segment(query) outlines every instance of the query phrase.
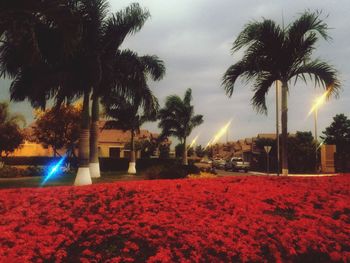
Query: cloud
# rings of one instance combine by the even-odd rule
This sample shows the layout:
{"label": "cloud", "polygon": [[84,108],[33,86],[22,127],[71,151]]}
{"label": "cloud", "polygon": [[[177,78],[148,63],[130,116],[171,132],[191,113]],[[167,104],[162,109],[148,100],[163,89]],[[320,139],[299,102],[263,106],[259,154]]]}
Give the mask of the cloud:
{"label": "cloud", "polygon": [[[233,121],[229,134],[229,138],[236,139],[254,136],[258,133],[275,132],[275,92],[272,88],[267,97],[269,115],[256,114],[250,100],[252,96],[251,83],[245,85],[238,83],[231,98],[227,97],[221,85],[221,79],[228,66],[235,63],[242,55],[242,51],[232,55],[230,49],[234,40],[242,29],[244,25],[253,20],[259,20],[263,17],[272,19],[286,26],[305,10],[323,10],[323,15],[330,28],[331,42],[320,41],[315,52],[315,57],[319,57],[333,64],[339,71],[343,86],[343,90],[338,100],[331,99],[320,111],[319,124],[319,133],[330,124],[334,115],[338,113],[345,113],[350,117],[348,108],[350,97],[349,80],[350,74],[350,66],[349,62],[350,50],[348,28],[350,21],[348,13],[350,2],[346,0],[317,0],[311,1],[297,0],[271,1],[257,0],[236,1],[228,0],[213,1],[209,0],[144,0],[139,2],[141,6],[149,9],[152,17],[145,25],[141,31],[127,38],[123,46],[136,51],[140,54],[156,54],[166,62],[167,74],[161,82],[150,83],[162,106],[167,95],[174,94],[183,95],[187,88],[192,88],[196,113],[204,115],[205,122],[193,132],[192,138],[200,131],[199,143],[205,144],[219,128],[233,117]],[[310,108],[313,98],[322,92],[321,89],[314,89],[314,84],[310,82],[306,85],[298,82],[296,86],[291,85],[289,97],[289,120],[288,125],[290,133],[298,130],[313,131],[313,120],[305,118]],[[110,0],[111,10],[115,12],[135,1],[133,0]],[[9,85],[0,80],[0,96],[4,97],[5,87]],[[157,123],[145,125],[145,127],[157,132]]]}

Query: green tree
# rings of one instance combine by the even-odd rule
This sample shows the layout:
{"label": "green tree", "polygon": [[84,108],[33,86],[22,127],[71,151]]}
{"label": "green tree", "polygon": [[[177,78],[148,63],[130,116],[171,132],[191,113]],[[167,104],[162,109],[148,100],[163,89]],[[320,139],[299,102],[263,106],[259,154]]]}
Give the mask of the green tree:
{"label": "green tree", "polygon": [[[93,34],[96,39],[96,45],[89,46],[87,55],[92,52],[96,52],[96,58],[95,62],[99,68],[99,72],[97,76],[97,81],[93,88],[92,99],[90,139],[90,167],[98,163],[98,151],[97,144],[98,140],[99,102],[100,97],[105,95],[116,89],[123,90],[124,93],[128,93],[129,83],[122,82],[121,80],[126,78],[120,75],[127,75],[130,79],[130,75],[124,70],[128,70],[125,64],[125,56],[130,55],[127,59],[134,60],[134,53],[127,51],[121,53],[119,49],[127,35],[133,34],[139,31],[150,16],[148,11],[141,8],[138,4],[134,3],[124,9],[109,17],[101,15],[101,17],[92,28],[97,28],[101,29]],[[93,8],[87,13],[95,13],[95,8]],[[99,171],[96,171],[96,175],[92,174],[95,177],[99,177]]]}
{"label": "green tree", "polygon": [[76,147],[79,137],[80,129],[81,110],[82,110],[80,106],[62,105],[58,108],[54,108],[48,109],[44,111],[37,111],[35,115],[35,124],[33,127],[33,134],[37,142],[41,143],[45,147],[52,147],[55,157],[58,153],[57,150],[64,148],[72,155],[74,156],[74,151]]}
{"label": "green tree", "polygon": [[25,123],[23,116],[16,114],[10,114],[7,103],[0,103],[0,163],[3,152],[7,155],[15,150],[22,144],[24,140],[24,136],[20,128],[20,122]]}
{"label": "green tree", "polygon": [[205,153],[205,149],[200,145],[199,145],[195,147],[195,152],[197,156],[201,158],[204,157]]}
{"label": "green tree", "polygon": [[[288,157],[289,169],[292,172],[297,173],[314,172],[315,166],[315,146],[314,139],[311,132],[305,132],[297,131],[295,135],[288,135],[288,147],[289,153]],[[259,150],[260,154],[254,156],[255,163],[253,161],[252,165],[256,170],[266,171],[266,153],[263,146],[272,146],[272,147],[269,153],[270,169],[275,171],[277,162],[276,155],[277,146],[276,139],[264,138],[258,138],[255,142],[256,146]]]}
{"label": "green tree", "polygon": [[[97,141],[98,99],[103,94],[109,93],[110,89],[128,89],[128,87],[119,82],[115,77],[115,72],[119,71],[119,77],[125,68],[116,69],[116,60],[118,49],[126,36],[138,31],[149,16],[149,12],[143,9],[137,4],[133,4],[113,15],[109,15],[107,0],[79,0],[77,1],[68,1],[69,11],[75,14],[78,20],[74,25],[79,27],[79,32],[74,39],[75,49],[71,51],[68,57],[61,55],[65,43],[54,38],[55,34],[51,36],[43,35],[42,39],[48,39],[53,40],[49,44],[45,42],[46,51],[49,55],[49,59],[45,56],[40,56],[29,64],[27,59],[18,60],[14,66],[10,63],[17,54],[22,54],[21,49],[14,45],[15,41],[10,38],[0,53],[0,65],[5,65],[4,71],[13,75],[14,80],[11,85],[11,98],[20,101],[28,98],[34,106],[44,107],[46,102],[50,98],[55,98],[57,106],[65,100],[69,101],[83,96],[83,108],[81,122],[81,132],[79,142],[79,167],[75,184],[91,184],[89,165],[90,158],[93,162],[97,157]],[[92,91],[93,105],[92,124],[93,128],[91,144],[92,152],[90,155],[89,142],[89,130],[90,126],[89,107],[90,96]],[[22,57],[32,56],[29,49]],[[17,48],[8,48],[13,46]]]}
{"label": "green tree", "polygon": [[[83,109],[88,110],[89,96],[87,92],[90,88],[95,75],[91,74],[82,74],[87,69],[93,70],[94,64],[84,60],[82,55],[85,49],[81,47],[81,43],[86,43],[86,36],[91,34],[85,28],[88,19],[83,7],[94,1],[83,0],[79,1],[28,1],[17,1],[12,5],[4,4],[10,8],[0,15],[11,19],[17,18],[24,21],[19,22],[20,30],[18,32],[18,24],[15,19],[13,25],[6,23],[0,50],[0,65],[1,75],[8,76],[13,79],[10,89],[11,100],[20,101],[27,99],[31,102],[32,106],[44,108],[48,99],[55,99],[57,106],[65,100],[70,100],[80,97],[83,92],[86,101],[83,105]],[[82,143],[82,147],[79,147],[80,164],[85,163],[85,156],[89,154],[86,150],[87,143]],[[81,129],[82,133],[79,141],[86,142],[88,135]],[[88,114],[84,114],[82,127],[88,126]],[[84,183],[91,183],[91,179],[84,176]]]}
{"label": "green tree", "polygon": [[346,172],[348,168],[347,167],[347,163],[350,158],[350,119],[346,115],[342,114],[337,114],[333,119],[333,121],[330,126],[326,128],[321,137],[324,141],[324,143],[328,144],[332,144],[336,145],[336,165],[338,171]]}
{"label": "green tree", "polygon": [[159,151],[159,158],[162,159],[166,159],[170,158],[170,144],[164,143],[160,143],[158,147]]}
{"label": "green tree", "polygon": [[162,61],[155,56],[144,56],[140,57],[135,53],[128,51],[127,58],[129,65],[127,68],[131,70],[130,75],[135,77],[129,79],[128,85],[132,91],[130,95],[130,99],[126,99],[125,96],[121,96],[118,92],[104,97],[103,101],[106,115],[113,120],[106,121],[105,128],[115,128],[131,131],[129,173],[136,174],[136,169],[135,167],[136,161],[134,139],[136,131],[138,134],[141,126],[148,121],[155,121],[159,106],[157,98],[155,97],[147,84],[148,77],[151,77],[154,81],[159,80],[165,75],[165,68]]}
{"label": "green tree", "polygon": [[34,107],[45,107],[47,99],[54,97],[57,93],[57,87],[61,86],[65,80],[69,81],[61,68],[77,47],[77,43],[81,35],[80,13],[77,7],[79,6],[78,1],[63,0],[51,1],[45,0],[41,1],[31,0],[19,0],[17,1],[1,1],[0,6],[0,77],[8,77],[13,80],[10,88],[11,100],[18,101],[22,101],[27,98]]}
{"label": "green tree", "polygon": [[173,136],[177,137],[184,146],[182,156],[182,161],[184,165],[188,165],[187,156],[187,150],[186,139],[191,133],[193,129],[203,123],[203,115],[194,115],[194,107],[191,103],[192,97],[192,90],[187,88],[183,99],[176,95],[167,96],[165,106],[159,111],[159,120],[160,118],[159,126],[162,130],[162,136],[168,137],[169,136]]}
{"label": "green tree", "polygon": [[[180,143],[175,146],[175,156],[179,158],[181,157],[182,159],[183,155],[184,149],[184,144]],[[194,151],[193,147],[188,147],[187,145],[187,157],[192,157],[190,156],[194,155]]]}
{"label": "green tree", "polygon": [[337,152],[342,153],[350,153],[350,119],[349,119],[343,114],[337,114],[333,119],[333,121],[330,126],[326,128],[322,133],[325,135],[320,137],[324,140],[324,143],[329,144],[335,144],[336,146]]}
{"label": "green tree", "polygon": [[107,116],[112,120],[107,121],[104,127],[106,129],[121,129],[125,131],[130,131],[131,136],[130,141],[130,157],[129,168],[128,173],[135,174],[136,172],[135,163],[136,165],[135,144],[135,135],[140,132],[140,128],[146,121],[150,121],[155,120],[158,104],[156,99],[153,95],[150,99],[153,100],[153,108],[140,109],[140,104],[134,104],[130,101],[126,101],[122,98],[118,97],[113,97],[111,96],[109,101],[106,104],[106,112]]}
{"label": "green tree", "polygon": [[306,173],[315,172],[316,163],[315,150],[315,141],[313,136],[311,132],[305,132],[297,131],[295,136],[289,136],[288,140],[289,158],[288,160],[291,171],[298,173]]}
{"label": "green tree", "polygon": [[[129,88],[126,95],[122,90],[115,90],[114,93],[107,93],[103,98],[103,103],[105,107],[105,114],[112,119],[105,124],[106,128],[116,128],[126,130],[130,130],[131,134],[130,153],[129,173],[136,173],[135,165],[136,161],[134,140],[135,132],[139,132],[142,125],[148,121],[155,121],[159,106],[157,98],[153,94],[147,82],[150,77],[153,81],[159,81],[165,74],[165,67],[163,62],[155,55],[151,56],[147,55],[139,57],[136,53],[129,50],[126,50],[118,53],[117,63],[119,71],[114,72],[112,79],[118,79],[124,85]],[[122,64],[124,67],[122,74],[119,72]]]}
{"label": "green tree", "polygon": [[340,86],[336,70],[330,65],[320,59],[312,60],[312,51],[316,48],[316,44],[320,36],[327,40],[330,38],[328,34],[328,26],[320,17],[320,13],[315,13],[305,12],[297,19],[286,27],[282,28],[273,21],[265,19],[261,22],[252,22],[246,25],[242,32],[239,34],[233,45],[232,51],[235,52],[245,47],[244,55],[242,59],[228,68],[223,78],[223,85],[228,96],[232,96],[236,80],[241,77],[247,80],[254,80],[253,94],[252,103],[258,112],[267,112],[266,101],[266,95],[275,81],[282,81],[282,174],[288,174],[287,123],[287,114],[288,110],[287,101],[287,96],[289,89],[289,84],[293,79],[296,81],[300,78],[306,82],[308,77],[315,79],[315,85],[321,85],[329,91],[328,95],[337,94]]}

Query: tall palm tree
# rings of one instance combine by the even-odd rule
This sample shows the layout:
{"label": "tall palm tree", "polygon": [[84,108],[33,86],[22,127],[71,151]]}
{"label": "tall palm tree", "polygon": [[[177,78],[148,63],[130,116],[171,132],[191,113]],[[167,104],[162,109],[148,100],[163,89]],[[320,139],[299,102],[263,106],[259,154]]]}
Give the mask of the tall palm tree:
{"label": "tall palm tree", "polygon": [[254,79],[254,95],[251,102],[258,112],[267,112],[265,97],[274,81],[282,81],[282,114],[281,118],[282,126],[282,174],[288,175],[287,148],[287,96],[289,89],[289,84],[294,78],[295,82],[300,78],[306,82],[308,77],[315,80],[315,85],[320,85],[329,91],[329,95],[333,94],[337,95],[340,88],[340,83],[337,77],[337,71],[330,65],[323,61],[318,59],[312,60],[311,56],[319,37],[329,40],[327,24],[320,17],[320,13],[316,13],[304,12],[299,18],[285,28],[282,28],[273,21],[265,19],[261,22],[254,22],[247,24],[243,30],[238,36],[233,45],[232,51],[235,52],[243,48],[246,48],[242,59],[228,68],[223,78],[223,85],[227,95],[232,96],[236,80],[241,77],[249,81]]}
{"label": "tall palm tree", "polygon": [[203,115],[194,115],[194,107],[191,103],[192,97],[192,90],[187,88],[183,99],[176,95],[167,96],[165,106],[159,112],[159,120],[160,118],[159,126],[162,130],[162,136],[174,136],[178,138],[183,145],[183,155],[182,162],[185,166],[188,164],[187,155],[187,147],[186,142],[187,138],[191,133],[193,129],[203,123]]}
{"label": "tall palm tree", "polygon": [[156,98],[152,94],[148,94],[151,95],[150,101],[151,107],[141,108],[141,103],[135,100],[131,101],[119,96],[111,96],[105,106],[106,107],[105,112],[109,119],[105,124],[104,129],[120,129],[124,131],[130,131],[130,158],[128,172],[130,174],[136,174],[136,164],[135,141],[135,136],[140,133],[140,127],[146,122],[151,121],[155,121],[157,113],[158,107],[158,103]]}
{"label": "tall palm tree", "polygon": [[78,40],[80,39],[81,27],[78,9],[76,4],[72,1],[59,0],[55,1],[43,0],[44,1],[26,0],[19,0],[17,1],[2,1],[0,4],[0,77],[8,77],[14,80],[11,85],[11,99],[16,100],[23,100],[27,97],[35,107],[45,107],[46,99],[52,96],[53,90],[51,90],[54,80],[62,79],[61,71],[57,66],[76,50]]}
{"label": "tall palm tree", "polygon": [[[115,84],[119,81],[113,78],[116,64],[117,53],[126,36],[138,32],[150,16],[149,12],[143,9],[137,4],[131,4],[131,5],[109,17],[105,17],[100,23],[100,34],[96,36],[99,40],[99,44],[97,49],[93,49],[98,53],[99,60],[98,61],[101,72],[99,82],[93,88],[91,116],[90,139],[90,167],[91,177],[100,177],[100,173],[98,157],[98,143],[99,129],[98,125],[99,117],[99,101],[100,97],[111,92],[118,87],[120,89],[127,89],[127,86],[117,85]],[[111,81],[110,84],[106,82]]]}
{"label": "tall palm tree", "polygon": [[117,83],[117,85],[127,86],[128,90],[122,89],[116,89],[113,93],[105,94],[103,98],[103,104],[105,107],[107,116],[112,119],[106,123],[105,128],[115,128],[125,130],[130,130],[131,134],[131,140],[130,159],[128,173],[132,174],[136,174],[136,160],[134,138],[136,133],[138,133],[142,124],[148,121],[155,121],[159,106],[157,98],[154,96],[147,83],[150,77],[154,82],[162,79],[165,73],[165,67],[163,62],[156,56],[138,56],[136,53],[129,50],[124,50],[117,53],[115,57],[114,74],[110,81]]}
{"label": "tall palm tree", "polygon": [[[128,88],[122,85],[107,85],[102,89],[101,81],[111,74],[109,70],[114,74],[115,54],[127,34],[133,33],[140,29],[149,16],[149,12],[143,9],[137,4],[133,4],[114,15],[108,16],[108,6],[106,0],[82,0],[73,2],[72,6],[78,11],[80,33],[74,50],[68,57],[62,56],[60,52],[55,52],[55,47],[59,51],[65,46],[61,44],[57,47],[55,39],[49,36],[42,37],[46,52],[50,55],[50,60],[40,56],[33,62],[27,63],[28,59],[16,64],[17,68],[13,73],[14,80],[11,85],[11,99],[16,100],[29,99],[34,107],[45,107],[46,100],[55,97],[57,106],[65,100],[70,101],[83,96],[82,128],[79,143],[79,168],[74,185],[91,184],[89,164],[90,158],[97,159],[97,136],[92,138],[95,151],[90,157],[89,150],[89,130],[90,126],[89,105],[91,92],[94,100],[93,105],[94,131],[96,131],[96,118],[98,121],[98,99],[101,94],[108,91],[106,87],[113,89]],[[7,61],[6,70],[11,73],[11,61],[17,61],[12,59],[21,49],[14,45],[17,41],[7,41],[4,49],[0,51],[0,61]],[[30,50],[19,57],[26,57]]]}

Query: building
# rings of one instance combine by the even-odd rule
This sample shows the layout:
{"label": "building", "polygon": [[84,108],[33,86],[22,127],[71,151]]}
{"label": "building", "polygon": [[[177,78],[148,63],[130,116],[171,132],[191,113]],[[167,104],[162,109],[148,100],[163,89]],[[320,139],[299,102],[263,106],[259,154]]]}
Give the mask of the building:
{"label": "building", "polygon": [[[130,151],[129,147],[131,138],[131,132],[114,129],[103,129],[105,121],[99,121],[99,128],[100,132],[99,136],[98,147],[99,157],[127,158],[130,156]],[[40,144],[36,142],[31,134],[31,126],[26,131],[28,139],[16,150],[8,156],[53,156],[54,152],[51,147],[45,148]],[[159,139],[159,134],[151,132],[147,130],[140,130],[140,133],[135,134],[135,142],[144,142],[146,141],[151,142],[155,142]],[[64,149],[56,151],[61,155],[65,154],[66,150]],[[171,145],[171,142],[166,138],[162,143]],[[136,154],[137,154],[137,158],[141,158],[141,152],[139,149]],[[158,153],[156,149],[156,154]],[[77,149],[76,152],[77,155]]]}
{"label": "building", "polygon": [[271,134],[263,133],[256,136],[257,137],[241,139],[236,141],[212,145],[212,153],[213,157],[221,158],[226,159],[233,157],[241,157],[245,161],[251,161],[254,155],[262,153],[261,151],[256,145],[256,139],[276,139],[276,134]]}

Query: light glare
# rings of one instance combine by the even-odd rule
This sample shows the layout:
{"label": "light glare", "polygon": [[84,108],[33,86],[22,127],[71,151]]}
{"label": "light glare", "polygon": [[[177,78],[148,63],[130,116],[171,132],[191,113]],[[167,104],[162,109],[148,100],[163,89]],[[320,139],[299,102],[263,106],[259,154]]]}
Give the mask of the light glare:
{"label": "light glare", "polygon": [[196,143],[197,140],[199,136],[198,134],[192,141],[190,145],[189,144],[189,148],[193,147]]}
{"label": "light glare", "polygon": [[41,184],[42,185],[43,185],[53,176],[57,173],[59,168],[60,168],[62,164],[65,160],[66,159],[66,155],[64,155],[57,163],[52,166],[51,170],[49,170],[49,172],[46,176]]}
{"label": "light glare", "polygon": [[208,143],[206,147],[205,148],[209,147],[214,144],[218,142],[221,137],[226,133],[232,121],[231,119],[225,126],[220,129]]}
{"label": "light glare", "polygon": [[327,90],[320,96],[314,100],[314,103],[309,113],[308,114],[309,117],[313,112],[318,110],[320,106],[324,103],[330,90],[329,88],[328,90]]}

